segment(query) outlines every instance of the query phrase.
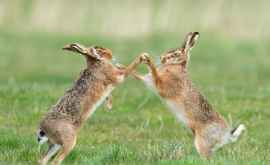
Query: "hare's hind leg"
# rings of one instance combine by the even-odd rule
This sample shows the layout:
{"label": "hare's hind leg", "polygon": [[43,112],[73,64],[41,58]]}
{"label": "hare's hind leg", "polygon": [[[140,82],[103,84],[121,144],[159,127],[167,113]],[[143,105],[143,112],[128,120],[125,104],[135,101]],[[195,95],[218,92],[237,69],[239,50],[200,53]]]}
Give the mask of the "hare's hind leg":
{"label": "hare's hind leg", "polygon": [[76,136],[71,136],[73,137],[70,137],[66,140],[63,142],[62,147],[60,151],[53,161],[52,164],[57,165],[61,164],[61,163],[65,158],[72,150],[74,147],[76,143]]}
{"label": "hare's hind leg", "polygon": [[201,156],[208,159],[212,156],[212,148],[210,143],[209,145],[209,141],[206,139],[200,136],[196,135],[195,136],[195,142],[194,140],[195,147],[197,151],[200,155]]}
{"label": "hare's hind leg", "polygon": [[47,152],[42,159],[39,160],[39,164],[42,165],[46,165],[47,163],[51,158],[53,156],[58,152],[61,147],[61,145],[57,144],[49,144],[49,147]]}

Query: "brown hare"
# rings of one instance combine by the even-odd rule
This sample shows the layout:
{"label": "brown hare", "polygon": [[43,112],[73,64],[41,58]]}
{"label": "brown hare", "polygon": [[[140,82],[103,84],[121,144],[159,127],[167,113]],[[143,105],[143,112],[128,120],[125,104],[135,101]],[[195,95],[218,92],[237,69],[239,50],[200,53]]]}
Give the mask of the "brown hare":
{"label": "brown hare", "polygon": [[187,67],[190,56],[190,51],[194,45],[199,36],[199,32],[189,32],[181,48],[175,49],[167,52],[161,56],[161,65],[157,68],[150,57],[145,53],[140,56],[141,61],[147,65],[150,72],[144,76],[141,76],[136,73],[133,74],[136,78],[141,80],[151,89],[155,91],[159,95],[176,117],[192,130],[195,139],[194,142],[197,150],[201,156],[208,158],[212,155],[215,150],[228,143],[236,141],[241,133],[246,127],[241,123],[236,129],[232,129],[219,113],[214,110],[207,100],[193,85],[188,74]]}
{"label": "brown hare", "polygon": [[81,45],[75,43],[65,46],[63,49],[81,54],[86,58],[87,68],[82,71],[80,76],[71,89],[67,90],[64,95],[51,109],[41,121],[37,135],[38,137],[38,141],[40,145],[47,142],[49,146],[47,153],[40,159],[39,163],[43,165],[47,163],[53,155],[54,156],[58,151],[58,154],[53,161],[54,164],[60,164],[73,148],[76,143],[76,138],[78,130],[82,127],[82,125],[105,99],[108,98],[107,106],[111,109],[111,98],[110,94],[115,87],[124,80],[124,79],[140,61],[139,57],[126,68],[115,66],[111,63],[112,53],[110,49],[95,46],[93,47],[87,48]]}

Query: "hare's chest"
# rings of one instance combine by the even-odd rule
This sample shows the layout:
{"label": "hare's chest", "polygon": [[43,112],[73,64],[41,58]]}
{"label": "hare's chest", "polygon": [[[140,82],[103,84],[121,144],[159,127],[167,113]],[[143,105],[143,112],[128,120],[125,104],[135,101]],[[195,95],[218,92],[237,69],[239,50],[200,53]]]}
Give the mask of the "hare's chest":
{"label": "hare's chest", "polygon": [[89,109],[91,109],[90,112],[92,112],[88,115],[90,116],[94,113],[97,108],[101,105],[110,94],[113,90],[115,88],[111,85],[107,87],[103,92],[101,96],[98,101],[94,103],[92,107]]}
{"label": "hare's chest", "polygon": [[178,103],[170,100],[167,100],[165,101],[167,105],[171,112],[175,115],[177,119],[184,123],[186,126],[188,122],[188,120],[185,112],[185,108],[183,104],[182,103]]}
{"label": "hare's chest", "polygon": [[100,106],[110,94],[113,90],[115,88],[111,85],[109,85],[103,93],[103,94],[96,104],[95,104],[94,108],[96,108]]}

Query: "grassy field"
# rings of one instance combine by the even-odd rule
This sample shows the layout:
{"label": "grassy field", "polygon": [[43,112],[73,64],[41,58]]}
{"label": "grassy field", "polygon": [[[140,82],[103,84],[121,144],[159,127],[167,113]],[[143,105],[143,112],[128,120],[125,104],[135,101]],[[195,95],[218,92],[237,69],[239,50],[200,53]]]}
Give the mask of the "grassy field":
{"label": "grassy field", "polygon": [[[270,120],[270,78],[269,74],[270,66],[269,53],[270,49],[268,40],[237,40],[217,34],[207,33],[202,33],[198,43],[193,50],[189,69],[191,77],[198,88],[206,95],[217,111],[224,115],[227,120],[231,119],[234,125],[244,123],[248,129],[236,144],[229,145],[218,151],[210,161],[200,159],[193,145],[191,132],[180,124],[155,95],[146,89],[142,83],[130,78],[113,92],[114,100],[114,106],[111,112],[106,111],[104,107],[100,107],[88,121],[80,133],[76,147],[63,163],[66,164],[186,164],[253,164],[270,164],[270,133],[269,128]],[[72,83],[84,66],[84,59],[77,55],[64,52],[60,49],[63,45],[76,41],[87,45],[96,44],[111,48],[117,60],[122,63],[127,64],[138,54],[143,51],[147,51],[158,60],[158,56],[167,49],[176,47],[181,44],[183,36],[150,35],[144,38],[136,39],[119,39],[91,36],[69,36],[51,33],[25,33],[0,30],[0,39],[0,164],[35,164],[39,156],[35,132],[42,117]],[[140,71],[146,72],[143,66]],[[42,152],[47,148],[43,147]]]}

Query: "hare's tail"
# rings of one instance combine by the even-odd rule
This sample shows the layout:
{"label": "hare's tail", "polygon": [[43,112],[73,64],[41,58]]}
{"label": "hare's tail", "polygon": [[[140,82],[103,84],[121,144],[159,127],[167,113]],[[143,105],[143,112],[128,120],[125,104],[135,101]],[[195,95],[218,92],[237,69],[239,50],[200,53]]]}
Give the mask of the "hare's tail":
{"label": "hare's tail", "polygon": [[39,146],[43,144],[48,141],[48,137],[47,137],[45,132],[40,128],[38,131],[37,135],[37,139]]}
{"label": "hare's tail", "polygon": [[230,140],[232,142],[233,142],[237,141],[239,137],[244,130],[246,130],[246,127],[242,124],[239,125],[239,126],[233,129],[232,129],[230,133],[231,133]]}
{"label": "hare's tail", "polygon": [[242,131],[246,130],[246,127],[242,124],[239,125],[239,126],[235,128],[228,132],[227,131],[225,135],[224,135],[222,140],[220,144],[219,142],[213,149],[213,151],[215,151],[225,145],[231,143],[236,142],[240,136],[242,132]]}

